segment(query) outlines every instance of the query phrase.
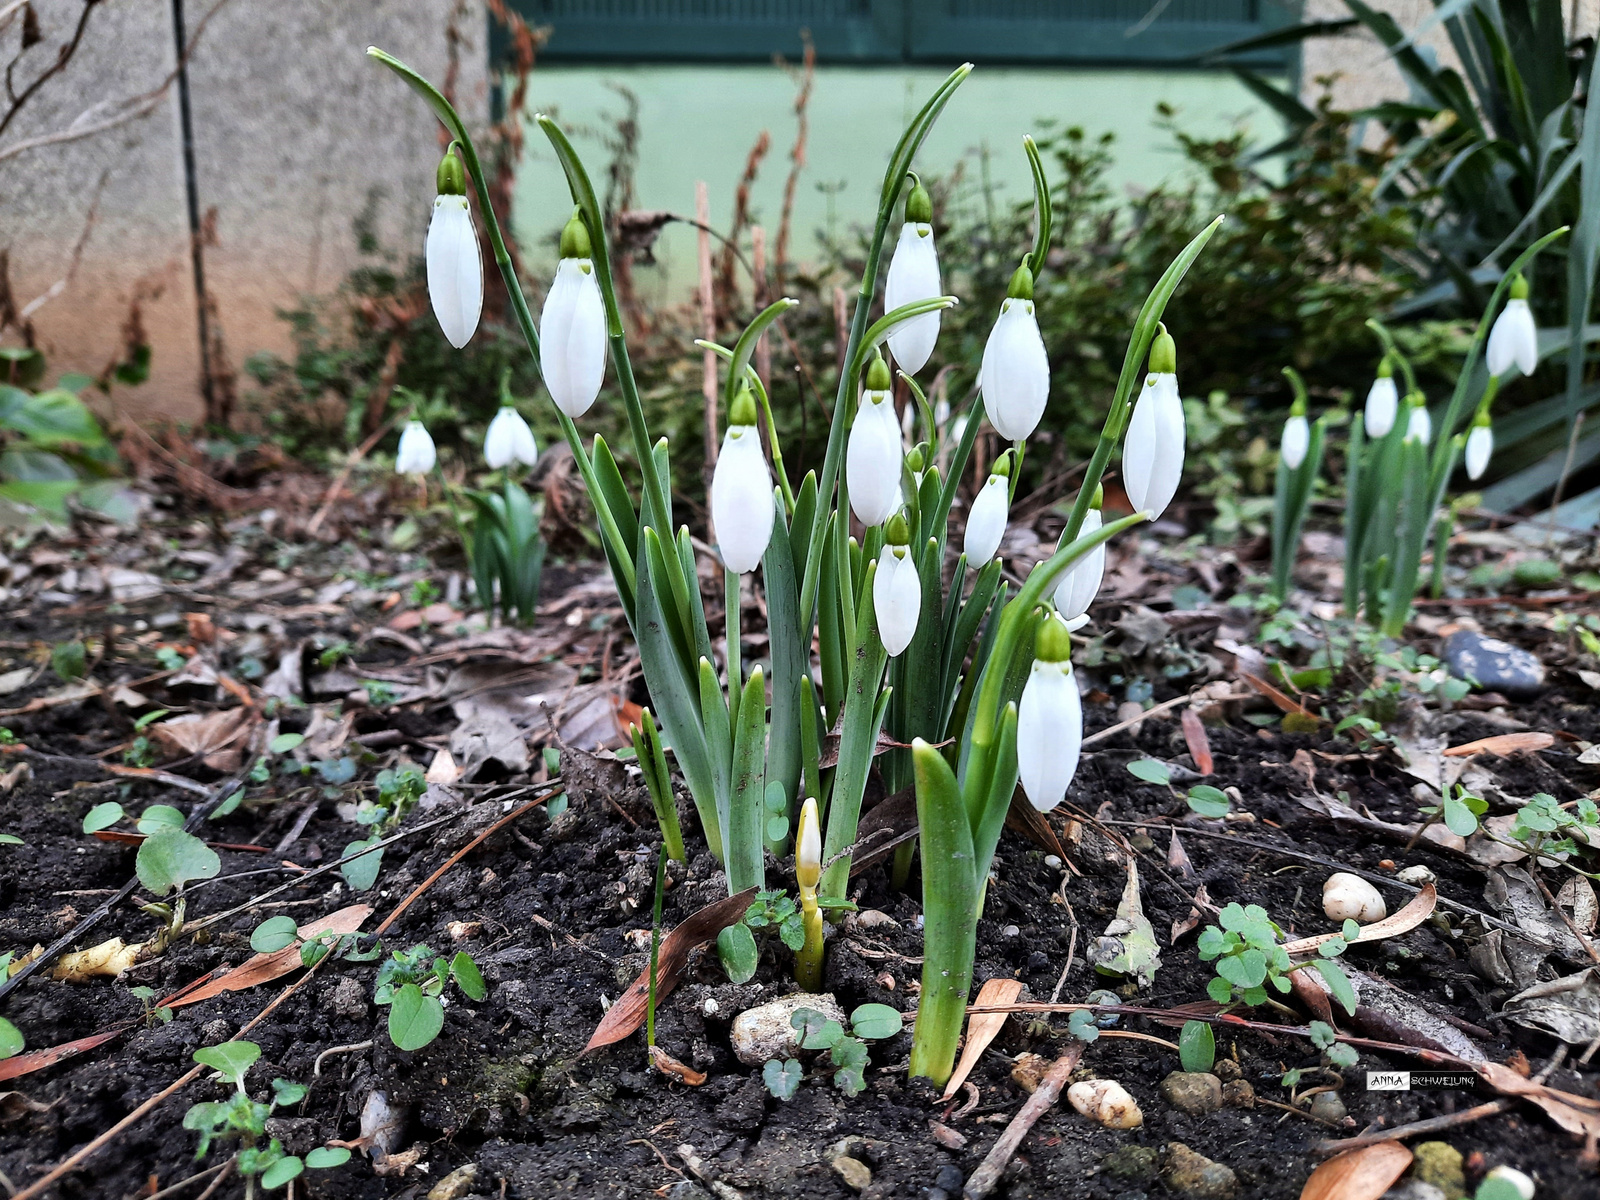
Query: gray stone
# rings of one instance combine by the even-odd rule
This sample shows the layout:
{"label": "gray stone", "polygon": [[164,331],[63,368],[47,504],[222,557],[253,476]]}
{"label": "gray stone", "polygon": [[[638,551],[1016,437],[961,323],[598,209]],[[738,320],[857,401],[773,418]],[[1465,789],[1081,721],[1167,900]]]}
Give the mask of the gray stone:
{"label": "gray stone", "polygon": [[1177,1193],[1201,1200],[1231,1200],[1237,1188],[1237,1177],[1231,1169],[1191,1150],[1186,1144],[1174,1142],[1168,1145],[1164,1176],[1168,1187]]}
{"label": "gray stone", "polygon": [[792,1015],[800,1008],[810,1008],[843,1025],[848,1018],[831,993],[796,993],[776,1001],[753,1008],[739,1014],[730,1027],[730,1041],[736,1057],[745,1065],[760,1066],[770,1059],[796,1057],[800,1052],[796,1033],[791,1024]]}
{"label": "gray stone", "polygon": [[1178,1071],[1170,1074],[1160,1083],[1159,1092],[1165,1101],[1181,1111],[1193,1115],[1202,1115],[1217,1111],[1222,1107],[1223,1099],[1221,1081],[1214,1075],[1207,1073]]}
{"label": "gray stone", "polygon": [[1158,1167],[1158,1153],[1154,1148],[1130,1144],[1124,1144],[1106,1155],[1100,1162],[1101,1169],[1120,1180],[1139,1181],[1151,1178],[1155,1175]]}
{"label": "gray stone", "polygon": [[358,1019],[366,1016],[368,1011],[366,992],[357,980],[348,976],[342,976],[331,990],[328,1000],[329,1006],[339,1016],[352,1019]]}
{"label": "gray stone", "polygon": [[1527,697],[1539,693],[1545,685],[1545,671],[1539,659],[1530,652],[1495,638],[1489,638],[1471,630],[1458,630],[1447,637],[1441,653],[1452,675],[1472,681],[1483,690],[1500,692],[1509,697]]}
{"label": "gray stone", "polygon": [[1413,1179],[1402,1182],[1385,1193],[1380,1200],[1449,1200],[1445,1192],[1434,1185]]}
{"label": "gray stone", "polygon": [[1333,1123],[1342,1122],[1347,1115],[1347,1108],[1337,1092],[1328,1091],[1318,1093],[1312,1097],[1309,1109],[1310,1115],[1317,1119]]}
{"label": "gray stone", "polygon": [[1240,1108],[1253,1109],[1257,1103],[1253,1085],[1247,1080],[1236,1078],[1223,1084],[1222,1095],[1224,1105],[1231,1108]]}
{"label": "gray stone", "polygon": [[964,1180],[961,1170],[953,1164],[946,1164],[940,1168],[935,1178],[935,1186],[953,1195],[961,1193],[964,1184]]}
{"label": "gray stone", "polygon": [[839,1156],[832,1160],[831,1166],[847,1186],[858,1192],[863,1191],[871,1184],[872,1176],[870,1169],[862,1162],[848,1156]]}

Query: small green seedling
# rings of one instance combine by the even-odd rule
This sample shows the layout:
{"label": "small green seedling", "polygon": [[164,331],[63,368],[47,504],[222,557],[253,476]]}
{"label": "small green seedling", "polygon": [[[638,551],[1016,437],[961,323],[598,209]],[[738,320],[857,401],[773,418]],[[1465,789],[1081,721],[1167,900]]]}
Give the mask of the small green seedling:
{"label": "small green seedling", "polygon": [[462,993],[471,1000],[480,1001],[486,997],[487,989],[477,966],[467,954],[459,951],[451,960],[437,955],[424,943],[406,951],[397,951],[378,969],[374,997],[375,1004],[389,1007],[388,1032],[395,1046],[404,1051],[414,1051],[431,1043],[442,1030],[444,1017],[443,993],[447,982],[453,981]]}
{"label": "small green seedling", "polygon": [[251,934],[250,945],[257,953],[275,953],[299,942],[301,963],[307,967],[313,966],[331,952],[335,958],[351,962],[370,962],[382,957],[382,946],[375,941],[365,952],[358,947],[362,935],[355,933],[338,934],[328,930],[302,938],[295,921],[286,915],[265,919]]}
{"label": "small green seedling", "polygon": [[[220,873],[220,858],[205,842],[184,830],[185,819],[181,810],[165,805],[152,805],[136,821],[137,832],[145,835],[136,855],[136,873],[143,887],[158,895],[165,896],[192,880],[209,879]],[[109,828],[124,819],[127,815],[119,803],[112,801],[94,806],[84,818],[83,832],[92,834]]]}
{"label": "small green seedling", "polygon": [[[855,1096],[865,1089],[864,1073],[869,1061],[866,1041],[887,1039],[898,1035],[903,1027],[903,1015],[896,1010],[881,1004],[865,1004],[855,1009],[850,1018],[851,1031],[847,1035],[842,1024],[811,1008],[797,1008],[791,1018],[800,1048],[806,1050],[827,1050],[835,1086],[847,1096]],[[771,1059],[763,1067],[763,1081],[769,1092],[778,1100],[788,1100],[795,1094],[803,1077],[803,1068],[797,1060]]]}
{"label": "small green seedling", "polygon": [[1202,961],[1214,961],[1216,974],[1206,988],[1211,998],[1219,1004],[1242,1003],[1251,1007],[1272,1002],[1266,985],[1285,995],[1292,987],[1289,976],[1294,972],[1314,965],[1323,977],[1335,999],[1352,1015],[1357,1007],[1354,991],[1342,968],[1332,960],[1344,952],[1349,942],[1359,936],[1359,927],[1355,921],[1345,921],[1342,935],[1318,946],[1319,958],[1296,964],[1278,942],[1282,931],[1259,905],[1242,906],[1235,902],[1224,907],[1219,914],[1220,927],[1207,926],[1198,939],[1198,951]]}
{"label": "small green seedling", "polygon": [[[0,1060],[12,1057],[24,1050],[25,1042],[23,1034],[14,1024],[4,1018],[0,1018]],[[14,952],[8,951],[0,955],[0,979],[7,978]]]}
{"label": "small green seedling", "polygon": [[237,1139],[240,1145],[233,1159],[235,1169],[244,1180],[246,1200],[254,1197],[256,1184],[269,1191],[283,1187],[308,1169],[326,1169],[342,1165],[352,1156],[349,1148],[324,1146],[311,1151],[304,1159],[286,1153],[276,1137],[261,1145],[266,1136],[266,1122],[275,1109],[298,1103],[308,1094],[306,1086],[279,1078],[272,1081],[273,1097],[271,1103],[254,1102],[245,1089],[245,1075],[261,1054],[260,1046],[248,1041],[233,1041],[195,1051],[193,1060],[218,1072],[214,1078],[235,1084],[236,1092],[226,1101],[197,1103],[189,1109],[183,1120],[183,1128],[201,1134],[196,1159],[205,1158],[214,1141]]}
{"label": "small green seedling", "polygon": [[1179,1038],[1180,1061],[1185,1071],[1197,1073],[1209,1072],[1215,1061],[1215,1045],[1213,1031],[1209,1023],[1201,1021],[1190,1021],[1185,1023]]}
{"label": "small green seedling", "polygon": [[87,651],[84,643],[80,639],[54,645],[51,654],[51,668],[62,682],[72,682],[83,678],[87,672]]}
{"label": "small green seedling", "polygon": [[157,994],[156,990],[147,986],[135,986],[128,989],[131,995],[140,1000],[143,1010],[142,1015],[147,1027],[152,1027],[170,1022],[174,1015],[172,1007],[152,1007]]}
{"label": "small green seedling", "polygon": [[[1231,803],[1229,796],[1220,789],[1210,785],[1202,784],[1191,787],[1185,796],[1186,802],[1191,810],[1204,817],[1218,819],[1227,816]],[[1140,758],[1127,763],[1127,771],[1140,780],[1156,786],[1171,787],[1172,769],[1168,764],[1154,758]]]}
{"label": "small green seedling", "polygon": [[377,797],[375,801],[363,800],[357,809],[355,820],[372,831],[368,837],[351,843],[343,850],[341,873],[353,890],[362,891],[373,886],[380,871],[383,851],[371,848],[393,832],[426,792],[427,786],[424,774],[417,766],[409,765],[380,771],[376,777]]}
{"label": "small green seedling", "polygon": [[[1322,1068],[1331,1070],[1352,1068],[1359,1060],[1359,1054],[1354,1047],[1338,1041],[1336,1031],[1325,1022],[1313,1021],[1309,1027],[1309,1034],[1314,1046],[1322,1051]],[[1281,1081],[1284,1087],[1294,1088],[1307,1072],[1307,1068],[1295,1068],[1286,1072]]]}
{"label": "small green seedling", "polygon": [[[783,944],[792,951],[798,952],[805,944],[804,914],[799,904],[780,890],[759,892],[740,921],[723,929],[717,937],[718,956],[731,982],[744,983],[754,976],[759,963],[760,948],[754,931],[776,931]],[[845,900],[818,896],[818,908],[836,910],[854,910],[855,905]]]}
{"label": "small green seedling", "polygon": [[1538,793],[1531,797],[1518,811],[1508,834],[1509,840],[1536,856],[1546,854],[1575,854],[1581,849],[1600,845],[1600,808],[1590,799],[1581,799],[1569,810],[1561,806],[1554,797],[1546,793]]}

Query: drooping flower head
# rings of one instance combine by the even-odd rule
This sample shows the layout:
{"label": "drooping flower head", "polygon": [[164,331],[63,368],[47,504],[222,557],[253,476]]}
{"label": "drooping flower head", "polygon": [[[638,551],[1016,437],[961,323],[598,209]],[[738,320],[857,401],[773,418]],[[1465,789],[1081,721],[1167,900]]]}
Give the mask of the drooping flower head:
{"label": "drooping flower head", "polygon": [[1364,433],[1370,438],[1381,438],[1387,435],[1394,426],[1398,407],[1398,392],[1393,376],[1393,364],[1387,354],[1380,362],[1377,376],[1370,387],[1366,402],[1364,416]]}
{"label": "drooping flower head", "polygon": [[1040,812],[1049,811],[1061,803],[1078,767],[1082,743],[1082,706],[1070,659],[1070,632],[1059,616],[1051,615],[1042,622],[1035,641],[1035,660],[1020,700],[1017,729],[1017,758],[1020,783],[1031,804]]}
{"label": "drooping flower head", "polygon": [[[913,173],[914,184],[905,203],[905,217],[887,274],[885,289],[885,311],[889,312],[907,304],[941,295],[938,259],[931,225],[932,213],[931,197],[919,179]],[[920,315],[896,327],[888,336],[888,344],[898,366],[909,375],[914,375],[926,364],[934,349],[940,328],[940,311]]]}
{"label": "drooping flower head", "polygon": [[402,432],[396,456],[395,467],[397,473],[423,475],[432,470],[437,460],[435,444],[422,422],[413,419],[407,423]]}
{"label": "drooping flower head", "polygon": [[447,340],[457,349],[463,348],[474,334],[481,312],[483,296],[483,271],[480,251],[467,200],[465,168],[453,151],[447,151],[436,171],[437,193],[425,243],[426,272],[431,306]]}
{"label": "drooping flower head", "polygon": [[1488,409],[1486,405],[1479,408],[1468,434],[1464,452],[1465,467],[1470,480],[1477,481],[1484,474],[1493,452],[1493,434]]}
{"label": "drooping flower head", "polygon": [[591,259],[591,238],[580,211],[576,209],[563,230],[560,243],[561,258],[556,276],[544,303],[540,325],[540,364],[543,377],[557,408],[574,420],[582,416],[596,400],[604,375],[607,333],[604,305]]}
{"label": "drooping flower head", "polygon": [[1159,517],[1169,505],[1181,480],[1185,449],[1185,421],[1175,373],[1175,342],[1162,324],[1149,352],[1149,372],[1128,424],[1123,450],[1122,467],[1124,486],[1135,511],[1149,513],[1151,521]]}
{"label": "drooping flower head", "polygon": [[1512,282],[1509,299],[1492,327],[1486,350],[1486,366],[1492,376],[1502,376],[1514,365],[1525,375],[1531,375],[1537,367],[1539,356],[1536,324],[1528,303],[1529,288],[1526,280],[1520,273]]}
{"label": "drooping flower head", "polygon": [[[1087,612],[1099,590],[1103,579],[1106,557],[1105,543],[1101,543],[1068,568],[1057,585],[1054,595],[1054,605],[1070,631],[1087,622]],[[1079,536],[1091,535],[1102,528],[1103,489],[1097,487],[1091,506],[1086,512]],[[1065,544],[1065,529],[1062,542],[1057,548],[1062,549]]]}
{"label": "drooping flower head", "polygon": [[1004,537],[1009,515],[1012,454],[1009,450],[998,457],[985,484],[973,502],[965,529],[963,550],[970,568],[980,569],[993,559]]}
{"label": "drooping flower head", "polygon": [[906,649],[915,634],[921,610],[922,587],[910,545],[909,527],[903,515],[896,513],[885,525],[885,544],[878,560],[873,582],[874,611],[880,638],[889,657],[896,657]]}
{"label": "drooping flower head", "polygon": [[1013,442],[1023,441],[1034,431],[1042,417],[1049,393],[1049,362],[1035,316],[1032,273],[1025,262],[1015,270],[998,317],[986,343],[978,380],[988,418],[1001,437]]}
{"label": "drooping flower head", "polygon": [[484,454],[487,465],[494,469],[501,469],[513,463],[519,463],[530,466],[536,463],[538,454],[536,443],[530,427],[513,406],[503,405],[492,420],[486,432],[484,442]]}
{"label": "drooping flower head", "polygon": [[846,478],[851,509],[863,525],[870,527],[886,522],[901,507],[901,491],[903,447],[900,427],[895,415],[889,369],[882,356],[876,355],[868,368],[865,384],[848,439],[846,457]]}
{"label": "drooping flower head", "polygon": [[1309,445],[1309,427],[1306,412],[1306,402],[1303,396],[1298,396],[1294,402],[1282,433],[1280,453],[1284,466],[1291,471],[1298,469],[1304,461]]}
{"label": "drooping flower head", "polygon": [[1418,440],[1425,446],[1431,441],[1432,426],[1431,417],[1426,405],[1425,398],[1419,393],[1411,393],[1408,397],[1408,410],[1406,430],[1404,437],[1406,441]]}
{"label": "drooping flower head", "polygon": [[710,492],[713,527],[725,568],[738,574],[749,573],[759,564],[770,540],[775,516],[772,477],[764,455],[756,422],[756,403],[747,383],[743,384],[737,394],[728,414],[728,425],[714,471]]}

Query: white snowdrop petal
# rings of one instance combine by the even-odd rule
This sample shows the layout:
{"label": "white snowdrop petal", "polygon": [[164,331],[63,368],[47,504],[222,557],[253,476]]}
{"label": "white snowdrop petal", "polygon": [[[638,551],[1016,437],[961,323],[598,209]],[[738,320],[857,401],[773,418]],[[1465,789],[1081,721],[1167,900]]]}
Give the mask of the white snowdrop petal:
{"label": "white snowdrop petal", "polygon": [[570,418],[580,418],[596,399],[604,374],[607,335],[604,306],[592,268],[587,260],[562,259],[541,315],[540,348],[541,371],[555,403]]}
{"label": "white snowdrop petal", "polygon": [[[941,295],[938,260],[930,225],[908,223],[902,227],[888,271],[885,288],[885,310],[890,311],[912,302]],[[888,344],[898,366],[908,374],[915,374],[926,364],[934,349],[940,329],[940,313],[936,311],[915,318],[897,327],[888,337]]]}
{"label": "white snowdrop petal", "polygon": [[1431,417],[1425,405],[1415,405],[1410,411],[1405,437],[1407,440],[1418,439],[1425,445],[1431,441]]}
{"label": "white snowdrop petal", "polygon": [[730,426],[726,433],[714,471],[710,494],[713,528],[724,564],[731,571],[742,574],[752,571],[760,562],[771,536],[774,519],[774,504],[771,475],[763,453],[758,432],[754,426]]}
{"label": "white snowdrop petal", "polygon": [[[1054,596],[1055,607],[1063,620],[1070,622],[1083,617],[1099,591],[1103,578],[1106,556],[1105,544],[1101,543],[1068,569],[1058,584]],[[1079,536],[1093,534],[1103,526],[1103,516],[1099,509],[1088,509]]]}
{"label": "white snowdrop petal", "polygon": [[1290,470],[1298,469],[1305,459],[1309,444],[1309,426],[1305,416],[1293,415],[1286,422],[1282,433],[1281,450],[1281,457],[1284,464]]}
{"label": "white snowdrop petal", "polygon": [[896,657],[908,647],[917,629],[921,606],[921,581],[909,551],[902,556],[894,548],[886,547],[879,559],[873,582],[874,611],[880,638],[889,657]]}
{"label": "white snowdrop petal", "polygon": [[1537,327],[1526,299],[1511,299],[1506,304],[1491,330],[1486,351],[1486,367],[1492,375],[1504,375],[1513,364],[1525,375],[1532,374],[1538,363]]}
{"label": "white snowdrop petal", "polygon": [[436,461],[436,450],[433,440],[421,422],[410,420],[402,431],[395,462],[396,472],[404,474],[424,474],[433,469]]}
{"label": "white snowdrop petal", "polygon": [[1398,391],[1393,377],[1381,376],[1374,380],[1367,397],[1363,422],[1365,435],[1371,438],[1383,438],[1393,429],[1398,407]]}
{"label": "white snowdrop petal", "polygon": [[1149,376],[1129,422],[1123,453],[1124,486],[1136,512],[1150,512],[1152,520],[1160,517],[1170,503],[1181,480],[1184,459],[1185,429],[1182,405],[1174,375],[1164,373]]}
{"label": "white snowdrop petal", "polygon": [[430,302],[445,338],[457,349],[464,347],[475,331],[481,312],[483,293],[483,273],[478,243],[465,196],[438,195],[435,201],[425,243],[425,256]]}
{"label": "white snowdrop petal", "polygon": [[1019,299],[1007,299],[986,343],[979,381],[990,422],[1000,435],[1010,441],[1021,442],[1031,435],[1042,417],[1049,392],[1049,360],[1036,322],[1033,302]]}
{"label": "white snowdrop petal", "polygon": [[979,569],[995,557],[1005,532],[1009,514],[1009,479],[992,474],[974,501],[968,517],[963,546],[970,568]]}
{"label": "white snowdrop petal", "polygon": [[1030,802],[1038,811],[1048,811],[1060,804],[1077,771],[1082,745],[1082,712],[1078,688],[1069,663],[1034,662],[1019,705],[1017,733],[1017,754],[1020,781]]}
{"label": "white snowdrop petal", "polygon": [[862,523],[867,527],[882,524],[900,508],[903,449],[901,433],[889,392],[864,392],[847,442],[846,475],[851,509]]}
{"label": "white snowdrop petal", "polygon": [[1490,460],[1493,448],[1493,440],[1492,429],[1488,426],[1479,426],[1475,425],[1468,434],[1464,454],[1465,466],[1469,479],[1476,481],[1482,476]]}
{"label": "white snowdrop petal", "polygon": [[485,435],[484,446],[485,460],[491,468],[500,469],[514,462],[532,466],[537,460],[537,447],[531,430],[516,410],[508,406],[502,406],[492,420]]}

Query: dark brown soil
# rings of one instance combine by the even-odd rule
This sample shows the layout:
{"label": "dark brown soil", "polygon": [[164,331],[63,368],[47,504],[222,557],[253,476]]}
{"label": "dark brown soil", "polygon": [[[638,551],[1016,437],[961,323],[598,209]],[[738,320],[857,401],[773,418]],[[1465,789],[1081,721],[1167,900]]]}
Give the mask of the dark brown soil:
{"label": "dark brown soil", "polygon": [[[699,1196],[678,1147],[692,1144],[707,1173],[750,1198],[853,1196],[829,1161],[845,1151],[869,1165],[872,1197],[954,1196],[1026,1096],[1009,1072],[1018,1052],[1058,1053],[1067,1025],[1013,1019],[972,1075],[977,1104],[956,1117],[923,1081],[906,1080],[910,1032],[875,1047],[865,1093],[846,1099],[815,1071],[789,1103],[776,1102],[730,1051],[727,1019],[756,1000],[790,993],[786,957],[769,948],[755,984],[731,987],[710,953],[695,956],[683,986],[661,1006],[659,1044],[709,1079],[691,1089],[648,1069],[640,1034],[586,1058],[579,1054],[607,1004],[643,969],[656,839],[643,795],[573,793],[571,808],[553,822],[538,808],[473,852],[425,893],[383,937],[386,948],[467,949],[490,987],[485,1002],[451,1001],[441,1037],[417,1054],[396,1051],[370,998],[376,964],[329,963],[248,1035],[264,1052],[248,1081],[259,1094],[276,1075],[312,1086],[283,1129],[291,1151],[358,1135],[361,1104],[376,1089],[406,1112],[399,1150],[420,1149],[410,1171],[380,1177],[364,1157],[295,1182],[298,1197],[420,1197],[457,1166],[479,1164],[471,1196]],[[1143,900],[1164,954],[1154,985],[1131,1002],[1162,1009],[1202,999],[1210,970],[1195,957],[1193,932],[1169,946],[1169,930],[1190,908],[1166,867],[1169,820],[1197,831],[1183,843],[1212,900],[1263,904],[1292,935],[1325,931],[1319,893],[1328,869],[1278,849],[1388,875],[1393,864],[1431,866],[1444,897],[1482,908],[1484,872],[1459,857],[1335,830],[1294,800],[1308,785],[1293,756],[1312,750],[1317,788],[1397,823],[1416,819],[1411,780],[1383,752],[1364,757],[1328,735],[1292,736],[1238,722],[1209,728],[1217,786],[1237,786],[1252,821],[1198,822],[1173,792],[1137,782],[1124,766],[1138,752],[1189,763],[1177,720],[1155,720],[1093,747],[1069,798],[1084,813],[1147,826],[1107,825],[1142,849]],[[1144,1108],[1144,1128],[1126,1134],[1097,1128],[1062,1103],[1040,1121],[1003,1178],[1006,1198],[1168,1196],[1161,1181],[1117,1178],[1100,1165],[1119,1146],[1182,1143],[1234,1169],[1241,1200],[1297,1196],[1322,1138],[1449,1113],[1490,1098],[1486,1091],[1366,1092],[1364,1071],[1416,1064],[1372,1053],[1343,1075],[1351,1128],[1339,1131],[1271,1106],[1186,1117],[1156,1094],[1178,1055],[1148,1041],[1102,1038],[1086,1050],[1084,1068],[1122,1081]],[[8,719],[34,776],[0,797],[0,827],[25,843],[0,850],[0,949],[24,950],[57,937],[133,874],[133,848],[84,837],[80,821],[94,803],[118,797],[131,810],[159,800],[189,811],[199,797],[167,786],[105,779],[92,756],[130,736],[126,720],[93,700]],[[13,1081],[0,1113],[0,1172],[18,1190],[185,1072],[195,1049],[232,1037],[298,976],[197,1004],[80,1057]],[[1007,831],[979,933],[978,978],[1019,977],[1034,998],[1048,1000],[1077,937],[1063,1001],[1108,984],[1085,965],[1084,948],[1112,919],[1127,876],[1118,851],[1100,828],[1079,822],[1076,845],[1056,813],[1074,871],[1046,864],[1047,850]],[[249,958],[248,933],[268,915],[319,916],[352,901],[329,872],[214,929],[201,945],[185,939],[122,978],[75,985],[34,977],[3,1003],[34,1051],[140,1015],[129,984],[170,992],[205,973]],[[1492,1034],[1484,1046],[1498,1060],[1518,1050],[1540,1065],[1556,1045],[1497,1016],[1506,995],[1472,971],[1465,957],[1482,924],[1456,915],[1454,937],[1432,922],[1380,946],[1352,948],[1348,961]],[[858,876],[859,904],[894,921],[855,923],[830,940],[826,983],[846,1009],[870,1001],[911,1008],[921,955],[919,878],[897,895],[879,867]],[[199,1081],[167,1101],[55,1188],[59,1198],[144,1197],[195,1172],[195,1138],[179,1124],[189,1105],[224,1093]],[[1542,1196],[1600,1196],[1600,1183],[1572,1140],[1527,1108],[1445,1133],[1477,1171],[1505,1161],[1539,1177]],[[410,827],[456,811],[460,820],[389,848],[369,928],[503,810],[501,786],[468,786],[408,819]],[[310,797],[306,780],[277,778],[209,832],[221,841],[275,846]],[[1284,1070],[1317,1062],[1304,1041],[1219,1030],[1218,1047],[1266,1099],[1285,1100]],[[1492,764],[1511,791],[1575,799],[1600,782],[1565,753]],[[190,898],[191,920],[249,901],[283,876],[254,874],[278,856],[223,850],[223,878]],[[309,867],[332,860],[355,835],[332,788],[283,858]],[[1510,712],[1530,727],[1600,741],[1600,721],[1587,699],[1555,686],[1536,704]],[[675,872],[664,905],[668,927],[723,894],[723,883],[694,831],[692,863]],[[103,616],[8,620],[13,648],[102,629]],[[148,937],[153,923],[129,904],[84,940]],[[386,719],[415,738],[449,732],[449,712],[422,708]],[[1505,731],[1494,719],[1467,711],[1448,718],[1452,743]],[[1600,1069],[1561,1067],[1550,1083],[1600,1096]],[[939,1119],[967,1139],[959,1151],[935,1141],[929,1119]],[[1127,1017],[1118,1028],[1174,1038],[1174,1029]],[[1091,730],[1115,721],[1110,703],[1088,706]],[[45,691],[43,682],[4,699],[16,707]],[[217,773],[181,764],[171,768],[214,782]],[[1410,893],[1384,888],[1392,912]],[[235,1178],[219,1194],[243,1194]]]}

